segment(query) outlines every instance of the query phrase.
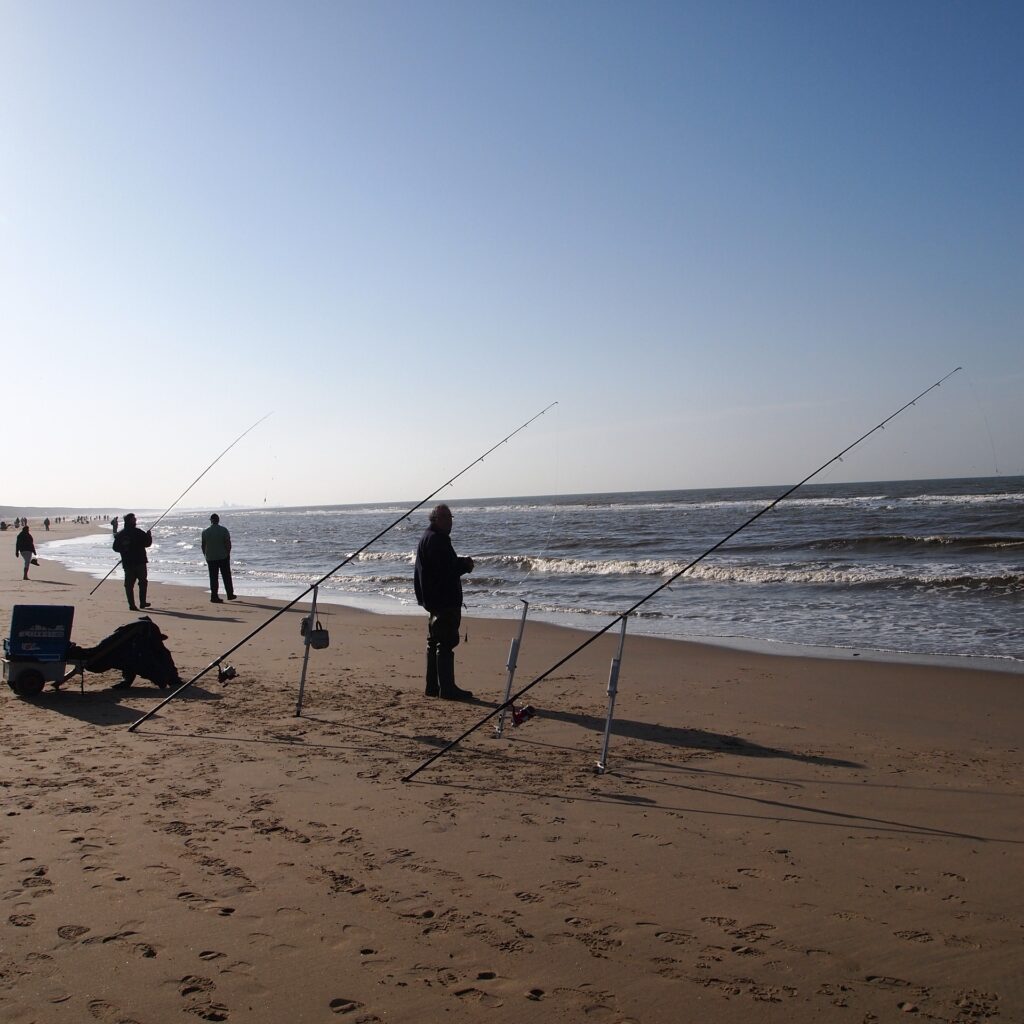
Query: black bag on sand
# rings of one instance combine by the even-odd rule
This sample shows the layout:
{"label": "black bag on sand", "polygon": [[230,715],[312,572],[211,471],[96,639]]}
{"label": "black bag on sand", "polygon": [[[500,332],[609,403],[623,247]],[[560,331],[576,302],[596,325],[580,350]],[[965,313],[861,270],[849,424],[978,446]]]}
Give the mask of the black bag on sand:
{"label": "black bag on sand", "polygon": [[181,680],[171,654],[163,642],[166,638],[148,616],[143,616],[134,622],[118,627],[115,631],[92,648],[80,648],[73,644],[69,648],[67,656],[69,661],[78,662],[88,671],[98,673],[114,670],[122,671],[124,678],[117,688],[128,688],[138,675],[162,688],[179,684]]}

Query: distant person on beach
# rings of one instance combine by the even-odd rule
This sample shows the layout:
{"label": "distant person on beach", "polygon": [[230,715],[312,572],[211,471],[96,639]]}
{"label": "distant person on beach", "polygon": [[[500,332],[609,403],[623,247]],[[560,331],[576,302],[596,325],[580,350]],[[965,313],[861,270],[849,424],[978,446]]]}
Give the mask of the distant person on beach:
{"label": "distant person on beach", "polygon": [[[121,561],[124,572],[124,583],[129,609],[134,611],[150,606],[146,599],[148,582],[147,573],[148,557],[145,550],[152,545],[152,531],[144,531],[137,527],[135,513],[127,513],[124,518],[124,528],[115,534],[112,548],[121,555]],[[139,603],[136,607],[134,593],[134,586],[137,580],[138,586]]]}
{"label": "distant person on beach", "polygon": [[119,520],[117,516],[115,516],[111,519],[112,531],[116,535],[118,531],[118,524]]}
{"label": "distant person on beach", "polygon": [[442,504],[435,507],[429,515],[429,525],[419,541],[415,564],[414,586],[417,602],[429,612],[425,695],[464,701],[472,699],[472,692],[461,689],[455,684],[454,665],[454,648],[458,645],[463,599],[461,576],[474,570],[473,558],[457,556],[450,540],[453,518],[450,508]]}
{"label": "distant person on beach", "polygon": [[44,522],[44,527],[46,532],[49,532],[51,523],[49,518],[45,518],[43,522]]}
{"label": "distant person on beach", "polygon": [[16,557],[22,557],[24,564],[23,579],[27,580],[30,563],[39,566],[35,557],[36,551],[34,545],[34,540],[30,532],[28,524],[26,520],[16,539]]}
{"label": "distant person on beach", "polygon": [[201,548],[208,565],[211,595],[210,599],[211,603],[223,603],[218,593],[219,585],[218,573],[222,575],[227,599],[232,601],[236,599],[233,587],[230,565],[231,540],[229,531],[219,523],[219,514],[213,513],[210,517],[211,525],[201,533]]}

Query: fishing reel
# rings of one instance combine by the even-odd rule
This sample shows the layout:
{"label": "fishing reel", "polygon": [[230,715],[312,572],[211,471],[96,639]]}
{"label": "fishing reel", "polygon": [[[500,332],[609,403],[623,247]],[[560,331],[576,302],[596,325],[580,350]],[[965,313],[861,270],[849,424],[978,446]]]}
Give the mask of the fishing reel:
{"label": "fishing reel", "polygon": [[226,664],[222,666],[218,666],[218,682],[222,684],[234,679],[237,677],[237,670],[232,666]]}
{"label": "fishing reel", "polygon": [[532,705],[527,704],[521,707],[511,706],[513,727],[517,727],[534,717],[536,712]]}

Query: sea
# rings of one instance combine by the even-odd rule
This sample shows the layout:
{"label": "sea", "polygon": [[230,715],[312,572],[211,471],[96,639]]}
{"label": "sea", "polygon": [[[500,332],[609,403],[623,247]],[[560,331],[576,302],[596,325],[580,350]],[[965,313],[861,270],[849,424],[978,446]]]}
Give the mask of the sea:
{"label": "sea", "polygon": [[[628,620],[628,632],[766,650],[859,653],[915,658],[982,659],[1017,672],[1024,666],[1024,476],[981,478],[805,485],[704,558],[700,556],[779,497],[786,486],[452,500],[455,550],[475,559],[475,571],[464,579],[466,616],[518,619],[526,607],[528,619],[595,630],[643,600]],[[428,505],[404,516],[416,501],[338,506],[217,510],[233,536],[232,569],[238,594],[292,600],[393,523],[399,522],[320,585],[319,601],[405,615],[416,610],[412,581],[415,544],[426,525]],[[150,556],[150,579],[196,588],[209,587],[199,542],[211,510],[174,511],[156,526]],[[100,579],[116,562],[109,531],[41,545],[41,554]],[[700,558],[674,582],[654,594],[669,578]],[[118,568],[104,586],[121,586]],[[140,526],[159,517],[139,514]]]}

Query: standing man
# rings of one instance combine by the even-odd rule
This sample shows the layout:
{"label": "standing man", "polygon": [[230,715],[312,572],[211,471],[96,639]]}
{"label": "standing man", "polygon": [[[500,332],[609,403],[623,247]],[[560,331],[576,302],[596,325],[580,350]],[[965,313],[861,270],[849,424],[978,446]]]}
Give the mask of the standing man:
{"label": "standing man", "polygon": [[39,564],[35,557],[36,552],[34,546],[34,540],[30,532],[27,520],[25,520],[23,526],[16,539],[16,557],[21,557],[24,562],[23,580],[28,580],[29,564]]}
{"label": "standing man", "polygon": [[473,558],[456,556],[450,538],[454,518],[447,504],[439,504],[429,514],[429,525],[419,541],[416,555],[414,585],[417,602],[429,612],[425,696],[439,696],[443,699],[465,701],[472,699],[472,692],[461,689],[454,682],[454,648],[458,645],[463,599],[461,576],[474,570]]}
{"label": "standing man", "polygon": [[201,548],[207,562],[209,574],[211,595],[211,603],[223,603],[218,593],[218,570],[223,578],[227,599],[231,601],[236,599],[233,587],[230,565],[231,540],[229,531],[219,523],[219,514],[213,513],[210,517],[211,525],[201,533]]}
{"label": "standing man", "polygon": [[124,516],[124,527],[114,535],[113,551],[120,553],[124,574],[124,583],[129,609],[134,611],[138,610],[134,597],[134,583],[138,581],[139,605],[142,609],[150,607],[146,599],[148,582],[147,569],[148,557],[145,550],[152,545],[152,531],[144,531],[136,526],[136,517],[134,513],[129,513]]}

